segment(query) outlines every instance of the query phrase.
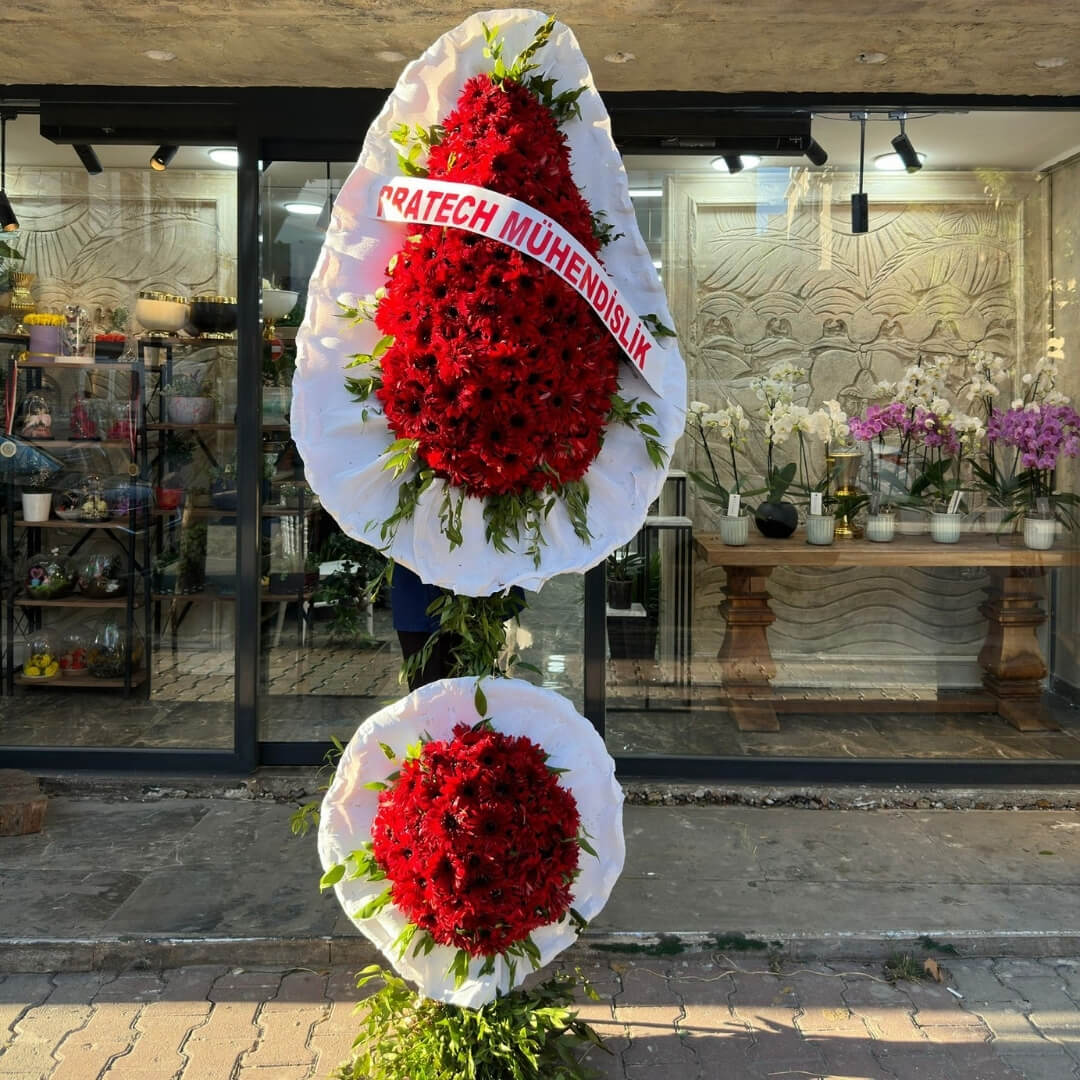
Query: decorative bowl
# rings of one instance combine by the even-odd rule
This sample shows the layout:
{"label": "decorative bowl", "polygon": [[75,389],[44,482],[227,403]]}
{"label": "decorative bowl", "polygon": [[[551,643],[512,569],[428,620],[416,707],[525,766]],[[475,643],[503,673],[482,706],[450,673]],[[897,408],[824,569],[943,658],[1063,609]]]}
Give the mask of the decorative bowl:
{"label": "decorative bowl", "polygon": [[287,316],[293,309],[297,302],[299,294],[295,291],[263,287],[262,293],[262,315],[265,322],[272,323]]}
{"label": "decorative bowl", "polygon": [[189,303],[186,298],[169,294],[147,291],[143,291],[138,293],[134,313],[135,320],[149,332],[175,334],[187,325],[190,313]]}
{"label": "decorative bowl", "polygon": [[236,329],[237,313],[236,297],[212,296],[197,296],[192,299],[188,323],[195,332],[201,335],[222,334],[232,333]]}

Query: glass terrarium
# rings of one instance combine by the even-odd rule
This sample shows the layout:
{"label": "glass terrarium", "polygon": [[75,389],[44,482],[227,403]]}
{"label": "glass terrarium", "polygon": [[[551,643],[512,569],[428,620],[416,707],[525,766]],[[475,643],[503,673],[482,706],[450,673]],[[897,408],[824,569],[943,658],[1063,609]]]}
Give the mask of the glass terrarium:
{"label": "glass terrarium", "polygon": [[134,480],[127,476],[114,476],[104,483],[104,496],[111,518],[126,518],[133,510],[139,514],[146,514],[153,507],[153,488],[145,482]]}
{"label": "glass terrarium", "polygon": [[[104,679],[123,679],[128,670],[128,648],[129,634],[123,625],[113,620],[107,620],[98,626],[88,652],[87,663],[89,674],[94,677]],[[143,641],[133,630],[130,640],[130,669],[131,675],[141,669],[143,661]]]}
{"label": "glass terrarium", "polygon": [[55,600],[71,594],[75,589],[76,576],[70,560],[61,554],[59,549],[55,548],[32,557],[27,563],[24,581],[26,595],[37,600]]}
{"label": "glass terrarium", "polygon": [[80,391],[72,397],[69,418],[70,437],[75,440],[95,440],[101,437],[100,423],[103,403],[98,399],[92,397],[84,392]]}
{"label": "glass terrarium", "polygon": [[87,556],[79,565],[78,582],[80,592],[90,599],[108,599],[124,596],[127,590],[128,576],[127,560],[121,553],[105,552],[97,552]]}
{"label": "glass terrarium", "polygon": [[89,654],[94,634],[88,627],[75,627],[66,630],[60,642],[59,664],[62,675],[68,677],[86,676],[88,671]]}
{"label": "glass terrarium", "polygon": [[30,439],[47,439],[52,437],[53,425],[52,415],[53,408],[45,394],[40,392],[33,392],[26,397],[23,408],[23,414],[20,432],[22,437]]}
{"label": "glass terrarium", "polygon": [[35,680],[47,680],[57,677],[60,673],[59,656],[55,636],[40,631],[27,639],[22,671],[23,678]]}
{"label": "glass terrarium", "polygon": [[111,513],[105,497],[105,487],[102,478],[96,474],[90,474],[84,480],[82,486],[82,501],[80,507],[79,520],[86,522],[101,522],[109,520]]}

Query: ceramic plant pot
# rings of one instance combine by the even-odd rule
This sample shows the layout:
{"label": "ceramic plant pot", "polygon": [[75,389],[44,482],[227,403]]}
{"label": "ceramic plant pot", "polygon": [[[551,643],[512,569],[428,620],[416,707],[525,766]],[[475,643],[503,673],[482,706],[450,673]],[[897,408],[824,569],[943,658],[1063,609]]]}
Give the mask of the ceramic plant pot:
{"label": "ceramic plant pot", "polygon": [[807,516],[806,527],[806,533],[807,543],[814,545],[823,546],[832,544],[834,539],[836,520],[833,514],[811,514]]}
{"label": "ceramic plant pot", "polygon": [[787,539],[794,533],[798,524],[798,511],[794,504],[787,502],[767,502],[760,503],[755,513],[755,525],[762,535],[770,539]]}
{"label": "ceramic plant pot", "polygon": [[896,515],[891,513],[870,514],[867,519],[865,534],[868,540],[881,543],[890,542],[894,539],[896,532]]}
{"label": "ceramic plant pot", "polygon": [[1024,517],[1024,541],[1027,548],[1037,550],[1046,550],[1052,547],[1056,537],[1056,521],[1052,518]]}
{"label": "ceramic plant pot", "polygon": [[730,546],[745,546],[748,540],[749,516],[740,514],[735,516],[723,515],[721,519],[721,537],[724,544]]}

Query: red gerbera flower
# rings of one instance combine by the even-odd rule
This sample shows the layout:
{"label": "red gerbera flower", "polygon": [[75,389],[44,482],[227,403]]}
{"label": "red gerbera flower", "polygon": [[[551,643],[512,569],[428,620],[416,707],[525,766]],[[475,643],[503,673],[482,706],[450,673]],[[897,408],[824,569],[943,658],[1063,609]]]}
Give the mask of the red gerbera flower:
{"label": "red gerbera flower", "polygon": [[465,950],[471,956],[498,955],[539,927],[561,920],[570,908],[570,887],[578,866],[579,846],[576,842],[580,821],[574,796],[558,783],[558,775],[546,768],[544,751],[529,739],[458,724],[452,740],[428,742],[419,757],[404,762],[394,786],[381,793],[372,829],[372,852],[391,883],[391,900],[413,924],[429,932],[436,943]]}
{"label": "red gerbera flower", "polygon": [[[619,347],[581,296],[538,262],[496,241],[454,229],[426,225],[406,240],[387,276],[387,290],[376,309],[375,324],[395,341],[381,359],[382,385],[376,392],[396,437],[418,439],[418,457],[439,475],[471,495],[484,496],[538,490],[580,480],[599,451],[617,381]],[[556,220],[594,255],[598,252],[589,207],[573,181],[566,142],[549,109],[521,84],[480,74],[466,82],[456,107],[443,122],[446,137],[428,153],[429,176],[487,187],[525,202]]]}

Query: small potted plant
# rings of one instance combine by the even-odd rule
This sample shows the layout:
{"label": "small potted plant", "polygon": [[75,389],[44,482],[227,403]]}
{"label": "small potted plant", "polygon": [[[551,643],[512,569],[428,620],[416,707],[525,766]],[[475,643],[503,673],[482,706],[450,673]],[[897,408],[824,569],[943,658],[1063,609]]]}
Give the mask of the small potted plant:
{"label": "small potted plant", "polygon": [[194,426],[207,423],[211,420],[214,410],[214,400],[209,383],[202,375],[179,374],[163,389],[168,401],[168,417],[170,422],[182,426]]}
{"label": "small potted plant", "polygon": [[221,466],[214,467],[211,472],[210,497],[214,509],[236,511],[238,500],[237,467],[234,459]]}
{"label": "small potted plant", "polygon": [[96,361],[118,361],[123,354],[126,344],[126,329],[129,319],[129,314],[127,308],[120,306],[104,313],[99,331],[95,335],[95,344],[94,353]]}
{"label": "small potted plant", "polygon": [[627,610],[631,608],[634,588],[644,566],[644,557],[637,553],[631,552],[627,544],[609,555],[606,561],[606,585],[607,603],[612,609]]}
{"label": "small potted plant", "polygon": [[47,522],[50,518],[52,492],[51,483],[53,474],[49,468],[39,467],[25,474],[21,487],[23,518],[24,522]]}

